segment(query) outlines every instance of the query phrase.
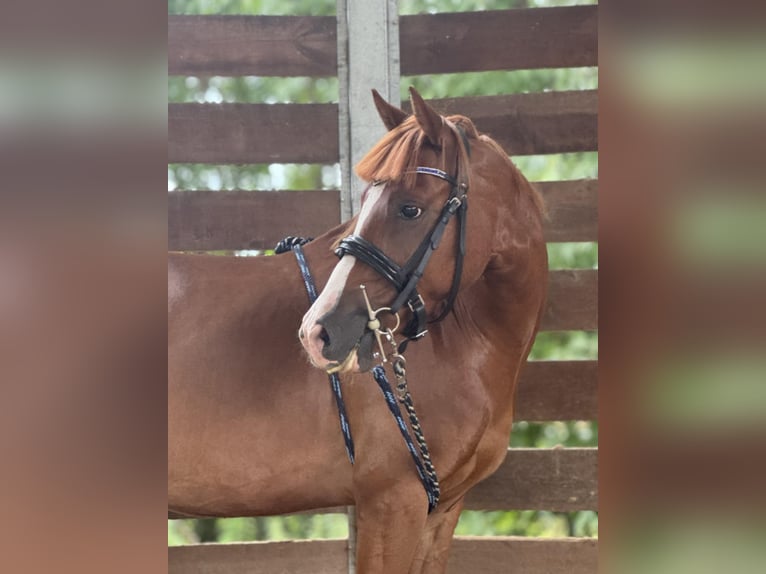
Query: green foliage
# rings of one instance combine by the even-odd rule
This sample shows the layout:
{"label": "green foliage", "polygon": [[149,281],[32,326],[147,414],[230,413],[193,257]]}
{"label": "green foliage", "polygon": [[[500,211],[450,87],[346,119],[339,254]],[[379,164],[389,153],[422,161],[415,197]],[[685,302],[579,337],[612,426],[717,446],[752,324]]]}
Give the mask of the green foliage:
{"label": "green foliage", "polygon": [[399,11],[402,15],[406,14],[471,11],[506,9],[535,7],[549,7],[575,5],[596,4],[598,0],[399,0]]}
{"label": "green foliage", "polygon": [[409,86],[413,86],[426,98],[485,96],[550,91],[593,89],[597,87],[597,68],[589,67],[578,68],[529,70],[470,72],[446,74],[435,74],[401,77],[400,89],[402,99],[407,99]]}
{"label": "green foliage", "polygon": [[319,16],[336,14],[336,0],[168,0],[168,14],[250,14],[273,15],[312,15]]}
{"label": "green foliage", "polygon": [[567,243],[551,243],[547,245],[550,269],[596,269],[598,266],[598,244],[590,242],[571,242]]}
{"label": "green foliage", "polygon": [[168,80],[168,99],[173,103],[325,103],[338,101],[338,83],[336,77],[327,78],[293,77],[286,78],[249,76],[237,77],[223,77],[219,76],[205,77],[191,76],[187,77],[171,76]]}
{"label": "green foliage", "polygon": [[528,511],[494,511],[490,512],[472,511],[466,511],[462,513],[455,531],[455,535],[464,535],[491,534],[495,536],[531,536],[545,538],[573,536],[586,537],[597,537],[598,515],[592,511],[565,513],[542,511]]}
{"label": "green foliage", "polygon": [[[274,15],[334,15],[336,11],[336,0],[168,0],[168,14],[251,14]],[[399,0],[399,12],[403,15],[408,14],[502,9],[532,7],[546,7],[585,4],[595,4],[598,0]]]}

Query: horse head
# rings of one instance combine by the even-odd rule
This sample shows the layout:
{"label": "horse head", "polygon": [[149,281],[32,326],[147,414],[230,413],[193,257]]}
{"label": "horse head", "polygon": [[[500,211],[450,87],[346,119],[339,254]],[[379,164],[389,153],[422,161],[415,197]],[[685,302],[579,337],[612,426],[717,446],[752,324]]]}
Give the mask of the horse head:
{"label": "horse head", "polygon": [[336,253],[341,257],[321,294],[304,317],[298,335],[314,366],[330,372],[357,372],[369,370],[385,351],[378,335],[398,327],[395,336],[416,339],[423,335],[429,323],[443,319],[460,300],[458,295],[481,279],[497,248],[510,240],[499,224],[517,172],[502,149],[487,136],[480,136],[471,120],[462,116],[442,117],[411,88],[412,116],[386,102],[373,90],[374,102],[388,132],[356,166],[357,175],[369,183],[362,196],[360,213],[348,224],[353,233],[338,243]]}

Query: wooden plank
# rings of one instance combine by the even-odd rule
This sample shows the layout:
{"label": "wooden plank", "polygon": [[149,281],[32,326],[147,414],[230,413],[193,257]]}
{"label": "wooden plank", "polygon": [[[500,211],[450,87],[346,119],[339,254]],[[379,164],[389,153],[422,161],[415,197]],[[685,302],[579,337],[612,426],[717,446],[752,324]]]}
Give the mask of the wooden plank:
{"label": "wooden plank", "polygon": [[[403,75],[478,71],[597,66],[597,6],[581,6],[413,15],[400,17],[400,47]],[[331,16],[281,16],[209,15],[199,16],[171,15],[168,19],[168,73],[172,75],[233,76],[249,75],[272,76],[332,76],[336,74],[336,18]]]}
{"label": "wooden plank", "polygon": [[497,574],[502,573],[525,574],[596,574],[598,570],[598,540],[590,538],[572,538],[550,539],[523,537],[455,537],[448,564],[447,574]]}
{"label": "wooden plank", "polygon": [[238,191],[218,192],[214,191],[172,192],[168,194],[168,246],[170,250],[224,250],[247,249],[272,249],[278,241],[288,235],[315,237],[340,222],[340,199],[338,190],[320,191]]}
{"label": "wooden plank", "polygon": [[506,509],[563,511],[596,510],[598,506],[597,448],[555,448],[549,449],[520,448],[508,450],[508,455],[496,472],[471,490],[466,497],[466,509],[501,510]]}
{"label": "wooden plank", "polygon": [[[211,163],[261,163],[280,162],[333,163],[339,160],[337,104],[170,104],[168,110],[168,162]],[[546,154],[598,150],[597,119],[597,90],[572,91],[431,100],[434,107],[443,113],[460,113],[473,119],[480,131],[487,133],[498,141],[510,155]]]}
{"label": "wooden plank", "polygon": [[334,163],[338,161],[338,104],[168,104],[168,163],[179,163],[246,164],[251,163]]}
{"label": "wooden plank", "polygon": [[565,242],[598,241],[598,180],[590,179],[583,180],[538,182],[533,185],[540,191],[545,201],[548,215],[545,225],[545,237],[547,242]]}
{"label": "wooden plank", "polygon": [[230,544],[210,544],[168,547],[168,574],[338,574],[345,571],[347,563],[347,540],[313,540],[307,541],[260,542]]}
{"label": "wooden plank", "polygon": [[[338,574],[346,569],[346,540],[320,540],[315,541],[263,542],[180,546],[168,548],[168,573],[173,574],[249,574],[253,572],[260,574]],[[496,574],[502,572],[511,572],[521,574],[596,574],[598,539],[578,538],[547,539],[524,537],[455,537],[448,564],[447,574]]]}
{"label": "wooden plank", "polygon": [[[497,141],[509,155],[522,155],[593,151],[598,150],[598,90],[577,90],[494,96],[483,96],[429,100],[430,104],[443,115],[460,114],[469,117],[475,124],[479,131],[487,134]],[[405,101],[402,105],[403,109],[410,111],[410,103]]]}
{"label": "wooden plank", "polygon": [[515,420],[524,421],[585,420],[596,420],[598,416],[598,361],[528,361],[521,373],[515,401]]}
{"label": "wooden plank", "polygon": [[[508,448],[506,457],[495,473],[474,487],[466,496],[466,510],[543,510],[565,512],[585,510],[598,510],[598,448],[561,448],[537,448]],[[322,514],[344,512],[345,507],[311,510],[309,514]],[[185,518],[177,515],[169,515],[169,518]]]}
{"label": "wooden plank", "polygon": [[[169,246],[170,250],[211,250],[260,249],[272,247],[276,239],[292,234],[315,236],[339,223],[339,193],[336,189],[317,192],[274,191],[270,192],[216,191],[183,191],[170,193],[168,210]],[[597,201],[595,180],[576,181],[544,182],[535,184],[545,198],[549,216],[545,224],[547,241],[597,241]]]}
{"label": "wooden plank", "polygon": [[565,7],[518,9],[460,13],[423,14],[402,17],[400,23],[401,34],[400,39],[402,75],[446,73],[493,70],[505,70],[596,66],[598,62],[598,7],[594,5]]}
{"label": "wooden plank", "polygon": [[202,16],[172,15],[168,18],[168,75],[225,76],[334,76],[336,72],[336,18],[311,16]]}
{"label": "wooden plank", "polygon": [[550,272],[550,276],[546,309],[542,319],[540,329],[544,331],[583,330],[597,331],[598,325],[598,270],[580,269],[578,270],[555,270]]}

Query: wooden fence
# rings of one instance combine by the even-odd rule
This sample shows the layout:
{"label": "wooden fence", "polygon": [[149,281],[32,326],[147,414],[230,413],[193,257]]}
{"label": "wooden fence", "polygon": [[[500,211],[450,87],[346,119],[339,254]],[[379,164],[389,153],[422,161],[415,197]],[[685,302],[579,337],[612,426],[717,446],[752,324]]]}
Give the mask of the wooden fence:
{"label": "wooden fence", "polygon": [[[570,7],[406,16],[398,19],[401,74],[412,74],[597,66],[597,6]],[[169,163],[336,163],[342,159],[344,142],[339,104],[169,104]],[[283,16],[170,16],[169,21],[169,75],[333,76],[339,73],[338,22],[335,17]],[[338,190],[294,191],[185,191],[169,193],[169,248],[173,250],[221,250],[270,248],[286,234],[316,235],[341,221],[343,194]],[[444,113],[460,112],[472,118],[480,130],[490,134],[513,155],[542,154],[597,150],[597,92],[587,90],[437,100],[433,105]],[[519,509],[562,511],[597,509],[597,448],[556,448],[552,449],[510,449],[501,469],[469,494],[466,508],[484,510]],[[174,547],[169,549],[169,572],[235,574],[241,572],[339,573],[348,571],[348,544],[347,540],[278,542]],[[448,569],[451,574],[500,572],[590,574],[596,571],[596,541],[592,539],[544,539],[509,537],[456,538]],[[518,391],[516,421],[593,420],[597,418],[597,365],[595,361],[546,361],[527,364]],[[597,180],[580,180],[538,183],[551,213],[546,231],[549,242],[597,241]],[[595,330],[597,326],[597,270],[560,270],[552,272],[543,330]]]}

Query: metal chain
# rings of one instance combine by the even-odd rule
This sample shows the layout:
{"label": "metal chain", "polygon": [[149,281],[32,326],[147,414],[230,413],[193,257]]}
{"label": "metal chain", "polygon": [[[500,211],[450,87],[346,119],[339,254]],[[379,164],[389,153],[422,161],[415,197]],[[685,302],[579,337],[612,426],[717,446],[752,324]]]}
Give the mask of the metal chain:
{"label": "metal chain", "polygon": [[438,479],[422,429],[419,422],[411,395],[409,391],[406,379],[406,364],[403,356],[399,355],[395,355],[392,359],[392,366],[397,382],[398,399],[402,403],[407,411],[409,421],[419,447],[425,470],[432,484],[432,488],[438,501],[440,494],[440,487]]}

